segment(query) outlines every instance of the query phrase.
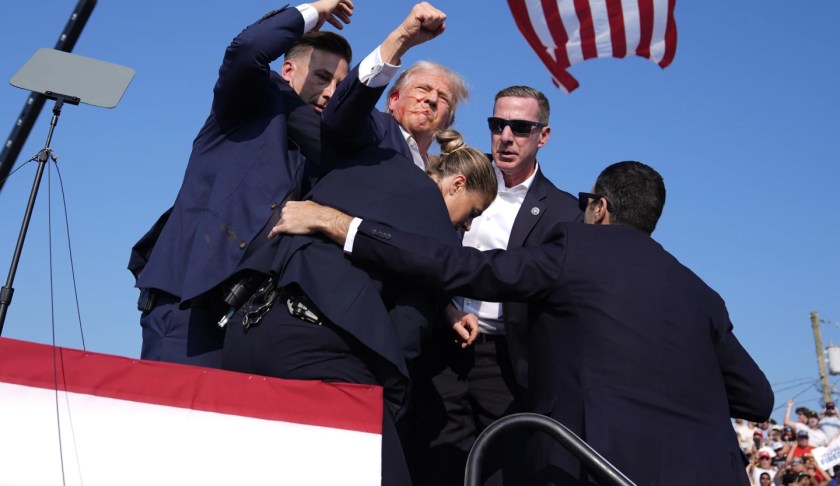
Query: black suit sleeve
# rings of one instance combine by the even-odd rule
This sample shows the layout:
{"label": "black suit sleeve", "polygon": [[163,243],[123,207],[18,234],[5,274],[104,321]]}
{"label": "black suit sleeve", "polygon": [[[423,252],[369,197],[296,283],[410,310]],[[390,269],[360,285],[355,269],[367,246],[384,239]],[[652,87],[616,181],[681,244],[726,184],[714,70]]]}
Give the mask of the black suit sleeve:
{"label": "black suit sleeve", "polygon": [[732,325],[727,321],[727,329],[715,345],[715,350],[727,393],[731,416],[755,422],[763,422],[769,419],[774,403],[774,393],[765,375],[736,338],[732,331]]}
{"label": "black suit sleeve", "polygon": [[354,152],[366,147],[378,145],[387,129],[384,117],[376,108],[376,104],[385,90],[385,86],[374,88],[364,85],[359,79],[359,68],[357,65],[336,89],[335,93],[325,109],[322,119],[322,136],[327,143],[342,151]]}
{"label": "black suit sleeve", "polygon": [[520,248],[506,251],[500,250],[480,251],[474,248],[443,245],[432,239],[419,235],[403,232],[386,225],[363,221],[356,234],[352,254],[353,259],[358,262],[382,267],[414,279],[420,285],[456,294],[489,301],[526,301],[543,298],[551,294],[562,273],[565,254],[565,238],[535,248]]}
{"label": "black suit sleeve", "polygon": [[271,16],[263,19],[249,26],[235,38],[226,50],[224,58],[214,90],[213,111],[220,120],[229,120],[245,118],[265,111],[272,84],[269,64],[282,55],[303,35],[304,23],[303,17],[296,8],[287,8]]}
{"label": "black suit sleeve", "polygon": [[290,142],[289,147],[297,147],[309,163],[313,163],[320,166],[322,162],[321,140],[320,133],[320,117],[309,105],[305,104],[287,83],[277,74],[272,71],[272,76],[278,84],[287,113],[287,136]]}

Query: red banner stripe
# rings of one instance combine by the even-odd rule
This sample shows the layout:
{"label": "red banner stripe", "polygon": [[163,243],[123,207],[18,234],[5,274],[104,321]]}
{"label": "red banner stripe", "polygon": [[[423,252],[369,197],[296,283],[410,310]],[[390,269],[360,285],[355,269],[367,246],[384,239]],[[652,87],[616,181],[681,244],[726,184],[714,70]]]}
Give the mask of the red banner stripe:
{"label": "red banner stripe", "polygon": [[133,359],[39,344],[0,337],[0,382],[138,402],[271,420],[381,434],[383,403],[382,388],[377,386],[278,379],[199,367]]}

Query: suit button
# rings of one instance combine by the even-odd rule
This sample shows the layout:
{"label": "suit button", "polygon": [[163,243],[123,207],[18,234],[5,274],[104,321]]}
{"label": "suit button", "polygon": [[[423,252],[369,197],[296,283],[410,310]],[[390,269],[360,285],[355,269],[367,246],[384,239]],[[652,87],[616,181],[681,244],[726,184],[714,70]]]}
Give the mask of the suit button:
{"label": "suit button", "polygon": [[272,209],[276,209],[278,205],[275,201],[274,203],[272,203],[271,207]]}
{"label": "suit button", "polygon": [[239,248],[242,250],[244,250],[247,246],[248,245],[244,242],[242,242],[239,244]]}

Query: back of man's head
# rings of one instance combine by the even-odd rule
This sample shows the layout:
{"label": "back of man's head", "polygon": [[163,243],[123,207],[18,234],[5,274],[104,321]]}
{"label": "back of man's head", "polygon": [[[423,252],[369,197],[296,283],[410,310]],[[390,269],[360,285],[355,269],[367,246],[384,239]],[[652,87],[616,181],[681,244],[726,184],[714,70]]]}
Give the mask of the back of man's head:
{"label": "back of man's head", "polygon": [[611,165],[602,171],[596,182],[594,190],[597,194],[604,196],[608,202],[608,206],[611,223],[628,225],[649,234],[653,233],[664,206],[666,193],[663,179],[657,171],[643,163],[634,161],[623,161]]}
{"label": "back of man's head", "polygon": [[312,31],[305,34],[289,48],[285,56],[286,60],[293,60],[309,54],[314,49],[335,54],[346,61],[350,65],[352,61],[352,50],[347,40],[342,35],[327,31]]}

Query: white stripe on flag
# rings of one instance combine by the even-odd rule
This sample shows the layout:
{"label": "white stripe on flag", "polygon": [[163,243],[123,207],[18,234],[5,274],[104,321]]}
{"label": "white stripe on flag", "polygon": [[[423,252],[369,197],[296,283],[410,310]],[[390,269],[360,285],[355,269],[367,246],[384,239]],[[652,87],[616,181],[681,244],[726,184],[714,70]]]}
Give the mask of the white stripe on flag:
{"label": "white stripe on flag", "polygon": [[627,47],[627,57],[634,56],[639,44],[641,35],[640,30],[640,20],[638,4],[638,0],[621,0],[624,19],[626,45]]}
{"label": "white stripe on flag", "polygon": [[611,57],[613,54],[613,48],[611,38],[611,31],[607,9],[606,0],[589,0],[594,29],[596,36],[597,57]]}
{"label": "white stripe on flag", "polygon": [[663,59],[665,52],[665,35],[668,19],[668,0],[653,0],[654,10],[653,29],[652,40],[650,50],[650,57],[651,61],[657,64]]}
{"label": "white stripe on flag", "polygon": [[555,54],[556,45],[550,32],[547,26],[546,18],[540,2],[526,2],[525,5],[528,12],[529,22],[536,33],[540,41],[545,48],[549,56],[555,61],[557,61]]}
{"label": "white stripe on flag", "polygon": [[568,54],[570,66],[583,61],[583,53],[581,47],[580,26],[573,0],[558,0],[558,7],[562,21],[568,35],[569,39],[566,46],[567,53]]}

